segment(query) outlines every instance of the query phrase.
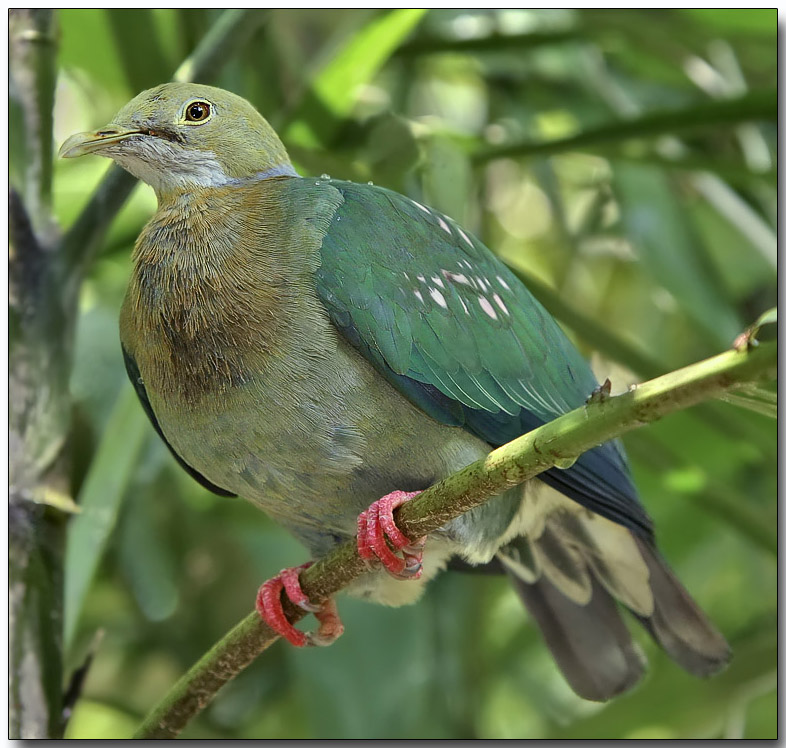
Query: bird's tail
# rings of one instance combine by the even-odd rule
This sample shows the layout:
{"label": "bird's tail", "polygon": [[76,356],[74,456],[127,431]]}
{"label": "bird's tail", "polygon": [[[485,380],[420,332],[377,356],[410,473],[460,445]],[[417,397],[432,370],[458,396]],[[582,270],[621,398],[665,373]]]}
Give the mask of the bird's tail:
{"label": "bird's tail", "polygon": [[500,550],[498,557],[543,636],[563,674],[576,693],[587,699],[603,702],[629,689],[641,678],[647,660],[632,639],[617,603],[628,608],[672,659],[690,673],[704,677],[719,671],[730,658],[729,645],[691,598],[650,540],[641,539],[620,525],[593,514],[551,514],[537,539],[520,537]]}

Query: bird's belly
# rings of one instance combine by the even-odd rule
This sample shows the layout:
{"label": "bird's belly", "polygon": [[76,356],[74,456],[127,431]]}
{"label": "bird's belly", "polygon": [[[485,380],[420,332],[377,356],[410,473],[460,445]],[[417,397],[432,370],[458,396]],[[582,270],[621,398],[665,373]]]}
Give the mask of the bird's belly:
{"label": "bird's belly", "polygon": [[182,408],[170,398],[154,405],[165,436],[185,461],[215,484],[252,501],[303,541],[314,552],[319,552],[354,533],[357,515],[382,495],[393,490],[419,490],[488,453],[488,445],[463,430],[438,423],[397,392],[351,348],[342,342],[314,373],[293,377],[293,367],[283,361],[280,372],[274,370],[228,390],[211,408],[191,405],[188,420],[182,418]]}

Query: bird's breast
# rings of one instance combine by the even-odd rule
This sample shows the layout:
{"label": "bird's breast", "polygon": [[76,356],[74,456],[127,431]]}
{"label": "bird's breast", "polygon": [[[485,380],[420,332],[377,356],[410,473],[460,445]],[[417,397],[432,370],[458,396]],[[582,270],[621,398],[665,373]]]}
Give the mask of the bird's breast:
{"label": "bird's breast", "polygon": [[357,514],[377,498],[393,489],[418,490],[488,452],[488,446],[462,430],[437,423],[396,391],[336,332],[315,290],[314,275],[325,219],[336,206],[305,205],[290,199],[285,205],[300,205],[296,214],[287,214],[283,204],[253,192],[211,190],[202,197],[163,207],[141,235],[135,251],[133,275],[121,314],[121,341],[138,366],[152,409],[167,440],[184,461],[216,485],[254,501],[313,548],[329,534],[352,533]]}

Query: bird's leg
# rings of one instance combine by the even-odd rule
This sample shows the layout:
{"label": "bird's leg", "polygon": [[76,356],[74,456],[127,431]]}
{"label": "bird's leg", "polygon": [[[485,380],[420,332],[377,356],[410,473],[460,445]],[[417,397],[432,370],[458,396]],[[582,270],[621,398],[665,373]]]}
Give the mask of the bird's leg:
{"label": "bird's leg", "polygon": [[[300,573],[311,565],[311,561],[300,566],[284,569],[261,586],[257,594],[256,609],[263,620],[276,632],[295,646],[302,647],[307,645],[328,646],[343,633],[343,625],[339,617],[335,602],[330,598],[321,606],[314,605],[302,591],[299,580]],[[320,624],[316,633],[303,632],[295,628],[288,620],[283,610],[281,599],[281,591],[284,591],[292,603],[313,614]]]}
{"label": "bird's leg", "polygon": [[[378,559],[392,576],[402,579],[416,579],[422,575],[422,553],[425,542],[425,537],[412,541],[403,534],[396,525],[392,511],[421,492],[412,492],[394,491],[375,502],[358,516],[358,529],[357,542],[359,555],[368,562]],[[390,547],[402,552],[402,556],[397,555]]]}

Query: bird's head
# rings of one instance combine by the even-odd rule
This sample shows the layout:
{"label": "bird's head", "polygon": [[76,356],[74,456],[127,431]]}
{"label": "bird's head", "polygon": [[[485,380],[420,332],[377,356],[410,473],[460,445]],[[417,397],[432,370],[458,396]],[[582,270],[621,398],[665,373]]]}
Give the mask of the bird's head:
{"label": "bird's head", "polygon": [[244,99],[225,90],[205,85],[181,83],[167,83],[141,93],[122,108],[110,123],[93,132],[78,133],[67,139],[60,149],[60,157],[69,158],[92,153],[110,158],[135,176],[152,186],[160,198],[169,194],[199,187],[217,186],[259,176],[296,175],[283,145],[266,120]]}

